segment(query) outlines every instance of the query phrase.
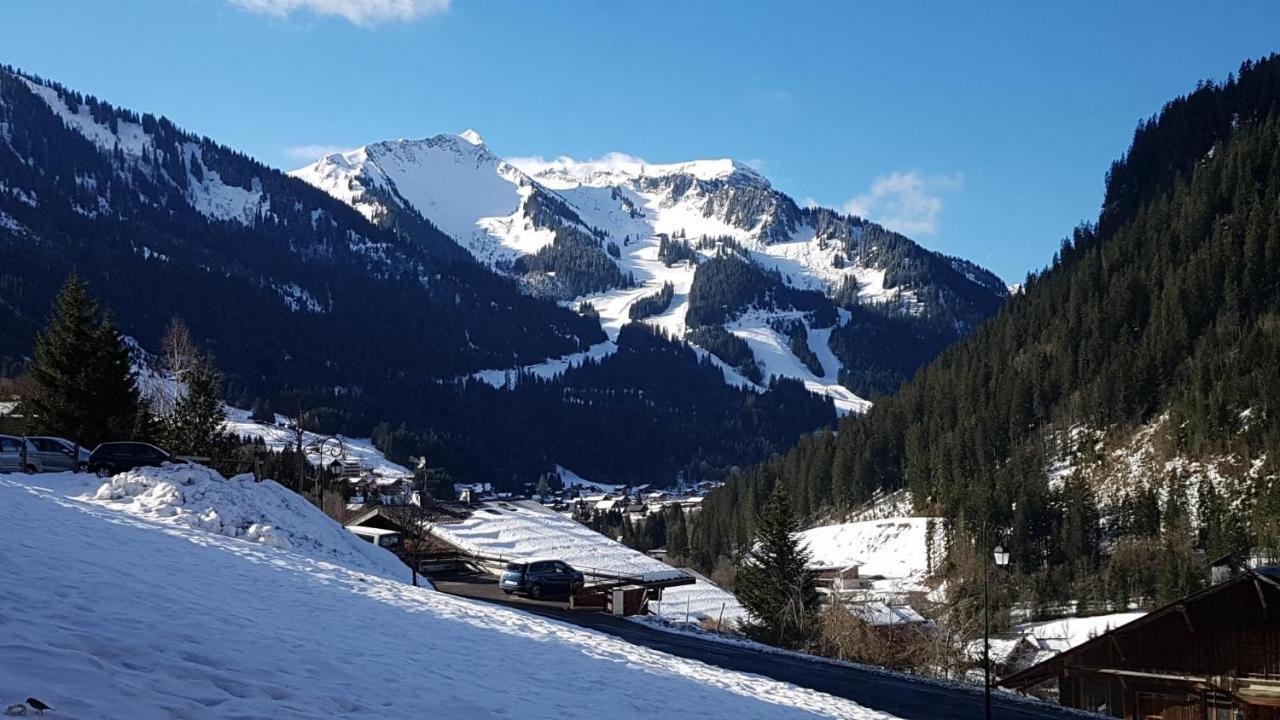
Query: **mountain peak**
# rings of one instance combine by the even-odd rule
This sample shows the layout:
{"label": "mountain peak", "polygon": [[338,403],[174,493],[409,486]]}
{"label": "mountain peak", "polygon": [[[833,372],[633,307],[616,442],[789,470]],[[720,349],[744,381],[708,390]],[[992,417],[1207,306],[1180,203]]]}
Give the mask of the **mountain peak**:
{"label": "mountain peak", "polygon": [[481,135],[474,129],[469,128],[458,135],[460,138],[474,145],[484,145],[484,141]]}

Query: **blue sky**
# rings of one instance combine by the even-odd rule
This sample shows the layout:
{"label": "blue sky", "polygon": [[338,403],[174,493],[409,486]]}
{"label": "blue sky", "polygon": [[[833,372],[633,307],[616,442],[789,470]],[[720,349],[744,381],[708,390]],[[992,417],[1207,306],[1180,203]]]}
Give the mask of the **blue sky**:
{"label": "blue sky", "polygon": [[301,165],[318,149],[477,128],[498,155],[592,157],[619,150],[656,163],[728,155],[759,167],[780,188],[797,198],[865,213],[936,249],[982,262],[1012,283],[1048,262],[1059,241],[1078,221],[1096,218],[1106,168],[1126,149],[1136,122],[1205,78],[1223,78],[1244,59],[1280,50],[1280,2],[1258,2],[1070,3],[846,2],[677,2],[450,0],[139,0],[10,2],[0,5],[0,60],[137,110],[156,112],[283,169]]}

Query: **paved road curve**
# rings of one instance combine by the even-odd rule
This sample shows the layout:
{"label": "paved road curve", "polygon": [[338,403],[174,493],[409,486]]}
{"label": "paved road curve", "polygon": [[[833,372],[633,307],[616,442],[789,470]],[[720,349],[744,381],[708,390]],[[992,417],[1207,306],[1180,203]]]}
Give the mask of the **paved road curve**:
{"label": "paved road curve", "polygon": [[[449,574],[432,577],[433,584],[441,591],[508,606],[606,633],[639,645],[735,671],[756,674],[852,700],[863,706],[910,720],[971,720],[983,718],[983,697],[980,693],[917,679],[912,679],[787,655],[766,653],[684,634],[670,632],[601,613],[569,610],[563,602],[533,600],[502,594],[493,578],[487,576]],[[993,699],[993,717],[1002,720],[1054,720],[1087,717],[1076,711],[1003,699],[997,695]]]}

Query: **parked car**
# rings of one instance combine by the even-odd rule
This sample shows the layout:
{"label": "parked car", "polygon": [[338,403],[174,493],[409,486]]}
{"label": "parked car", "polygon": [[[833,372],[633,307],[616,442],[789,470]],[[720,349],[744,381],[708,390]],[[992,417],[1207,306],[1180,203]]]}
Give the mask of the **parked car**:
{"label": "parked car", "polygon": [[48,436],[30,436],[26,439],[34,447],[41,466],[42,471],[48,472],[65,471],[76,471],[87,468],[91,453],[89,449],[63,438]]}
{"label": "parked car", "polygon": [[180,463],[184,461],[151,444],[139,442],[109,442],[100,444],[91,454],[88,463],[88,470],[102,477],[107,477],[140,467],[158,467],[167,462]]}
{"label": "parked car", "polygon": [[36,473],[43,469],[35,447],[26,439],[19,437],[4,435],[0,435],[0,473],[13,472],[21,472]]}
{"label": "parked car", "polygon": [[568,595],[576,592],[584,586],[584,575],[562,561],[556,560],[527,560],[508,563],[500,578],[499,586],[505,594],[519,593],[535,599],[554,594]]}

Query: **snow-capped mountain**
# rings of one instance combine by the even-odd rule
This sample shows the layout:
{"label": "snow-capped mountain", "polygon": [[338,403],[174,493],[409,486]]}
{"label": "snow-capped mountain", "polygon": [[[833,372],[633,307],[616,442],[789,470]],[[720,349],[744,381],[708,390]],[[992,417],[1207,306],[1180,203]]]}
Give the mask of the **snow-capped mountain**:
{"label": "snow-capped mountain", "polygon": [[[865,409],[867,393],[886,390],[932,356],[931,352],[899,353],[887,344],[882,355],[869,358],[866,348],[850,349],[906,328],[913,337],[898,340],[937,351],[993,313],[1007,293],[998,277],[970,262],[934,253],[869,221],[821,208],[801,207],[754,169],[729,159],[653,165],[619,153],[583,163],[570,158],[506,161],[493,153],[474,130],[460,134],[382,142],[327,156],[291,173],[354,207],[372,220],[393,224],[408,214],[430,221],[490,268],[518,277],[525,291],[596,312],[611,342],[623,324],[637,320],[650,323],[711,353],[732,383],[762,388],[775,376],[792,377],[833,398],[843,411]],[[607,342],[584,353],[528,368],[547,375],[583,359],[609,354],[613,347]],[[749,268],[719,272],[716,282],[696,280],[710,260],[729,258]],[[712,323],[691,304],[728,304]],[[496,368],[480,377],[503,380],[511,368]]]}
{"label": "snow-capped mountain", "polygon": [[[524,363],[585,348],[605,337],[594,322],[523,293],[460,250],[451,238],[432,228],[418,228],[411,234],[377,226],[334,198],[213,141],[183,131],[165,119],[122,109],[38,78],[0,67],[0,324],[0,366],[20,366],[62,282],[73,269],[90,282],[99,298],[144,346],[154,347],[168,320],[176,315],[199,329],[202,342],[215,351],[232,381],[266,395],[286,376],[312,387],[368,390],[383,378],[408,373],[444,380],[522,357]],[[331,352],[334,341],[343,343],[343,352]],[[376,347],[377,363],[367,356]]]}

